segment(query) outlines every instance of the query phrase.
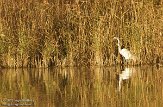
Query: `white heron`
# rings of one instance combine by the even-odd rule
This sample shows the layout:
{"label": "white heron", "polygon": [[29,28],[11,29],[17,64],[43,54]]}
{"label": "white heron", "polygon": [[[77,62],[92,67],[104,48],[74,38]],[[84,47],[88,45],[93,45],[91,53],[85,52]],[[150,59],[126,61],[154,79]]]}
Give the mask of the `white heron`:
{"label": "white heron", "polygon": [[127,49],[123,48],[122,50],[121,48],[120,41],[118,37],[114,37],[113,39],[116,39],[118,42],[117,46],[118,44],[118,50],[121,55],[127,60],[132,60],[136,61],[136,57]]}

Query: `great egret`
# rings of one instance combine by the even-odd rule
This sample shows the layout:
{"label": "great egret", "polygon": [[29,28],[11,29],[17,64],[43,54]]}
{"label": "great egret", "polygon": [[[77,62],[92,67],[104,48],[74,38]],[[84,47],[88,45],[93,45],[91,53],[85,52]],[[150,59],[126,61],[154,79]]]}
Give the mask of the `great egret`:
{"label": "great egret", "polygon": [[132,55],[132,54],[129,50],[124,48],[122,49],[121,50],[120,41],[118,37],[114,37],[113,39],[116,39],[118,42],[118,50],[121,55],[127,60],[130,60],[128,59],[136,61],[136,59],[134,55]]}

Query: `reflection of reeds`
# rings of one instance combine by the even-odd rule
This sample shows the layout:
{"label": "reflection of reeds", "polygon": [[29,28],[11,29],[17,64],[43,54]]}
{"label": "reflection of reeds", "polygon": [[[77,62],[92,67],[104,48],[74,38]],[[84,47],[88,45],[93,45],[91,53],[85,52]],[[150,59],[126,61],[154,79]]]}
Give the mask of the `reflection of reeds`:
{"label": "reflection of reeds", "polygon": [[0,0],[1,7],[0,26],[0,55],[1,65],[8,67],[39,67],[58,66],[63,65],[63,66],[86,65],[93,65],[114,64],[113,55],[114,57],[115,50],[111,39],[115,36],[119,36],[123,42],[124,46],[128,48],[136,54],[139,58],[143,64],[158,63],[161,61],[163,55],[162,46],[162,30],[163,26],[162,17],[162,13],[163,5],[162,1],[148,2],[150,1],[139,1],[139,2],[127,0],[123,1],[104,0],[84,1],[73,2],[73,0],[68,0],[68,2],[61,0],[52,1],[44,0],[44,2],[40,1],[36,1],[30,0],[26,1],[16,0],[11,1],[9,0]]}
{"label": "reflection of reeds", "polygon": [[78,68],[68,67],[63,69],[62,67],[57,67],[56,69],[52,69],[52,72],[48,69],[16,69],[16,71],[13,69],[7,69],[9,70],[4,69],[1,73],[0,78],[0,98],[5,98],[20,99],[29,99],[34,101],[35,107],[45,107],[50,106],[48,107],[55,106],[55,107],[62,106],[74,106],[81,107],[79,106],[90,107],[99,106],[104,107],[110,105],[114,107],[117,106],[131,106],[131,107],[140,105],[144,106],[152,104],[152,107],[158,105],[162,107],[162,98],[163,90],[162,92],[163,87],[162,80],[163,82],[162,74],[163,76],[162,68],[158,69],[148,66],[140,68],[141,67],[130,68],[134,70],[134,76],[130,78],[130,82],[124,81],[122,85],[121,91],[117,91],[118,87],[115,87],[118,85],[118,81],[116,78],[116,74],[121,72],[120,68],[110,67],[100,68],[102,67],[82,68],[84,67]]}

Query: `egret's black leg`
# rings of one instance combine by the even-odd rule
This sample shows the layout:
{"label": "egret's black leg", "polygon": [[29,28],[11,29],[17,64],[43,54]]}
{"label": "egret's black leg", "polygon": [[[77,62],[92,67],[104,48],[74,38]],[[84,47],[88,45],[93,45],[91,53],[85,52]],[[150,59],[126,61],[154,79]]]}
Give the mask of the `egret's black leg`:
{"label": "egret's black leg", "polygon": [[126,64],[128,67],[129,62],[128,64],[128,60],[126,60]]}

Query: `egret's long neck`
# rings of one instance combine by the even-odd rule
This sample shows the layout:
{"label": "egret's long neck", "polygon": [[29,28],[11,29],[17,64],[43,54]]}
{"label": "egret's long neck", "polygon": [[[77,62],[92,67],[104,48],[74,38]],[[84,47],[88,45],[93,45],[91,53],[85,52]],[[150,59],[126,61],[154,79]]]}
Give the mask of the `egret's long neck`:
{"label": "egret's long neck", "polygon": [[117,39],[118,41],[118,47],[119,53],[121,51],[121,47],[119,39]]}

